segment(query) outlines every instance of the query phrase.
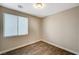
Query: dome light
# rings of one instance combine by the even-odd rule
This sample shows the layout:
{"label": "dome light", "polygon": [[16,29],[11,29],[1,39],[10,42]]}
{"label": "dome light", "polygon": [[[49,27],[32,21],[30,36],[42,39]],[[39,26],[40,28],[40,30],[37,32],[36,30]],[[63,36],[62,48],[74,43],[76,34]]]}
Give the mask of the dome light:
{"label": "dome light", "polygon": [[32,5],[36,8],[40,8],[38,9],[44,8],[45,4],[41,3],[36,3]]}

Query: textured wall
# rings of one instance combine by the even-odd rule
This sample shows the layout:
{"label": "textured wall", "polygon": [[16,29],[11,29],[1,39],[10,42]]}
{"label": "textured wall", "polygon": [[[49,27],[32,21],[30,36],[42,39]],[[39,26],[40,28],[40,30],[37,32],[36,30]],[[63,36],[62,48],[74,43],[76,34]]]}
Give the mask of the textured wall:
{"label": "textured wall", "polygon": [[[0,7],[1,12],[3,13],[7,12],[6,13],[16,14],[14,15],[19,15],[23,16],[28,17],[29,21],[29,35],[22,36],[18,37],[9,37],[7,38],[3,37],[3,24],[2,26],[3,23],[2,14],[0,14],[1,15],[0,18],[0,35],[2,38],[3,39],[0,38],[0,51],[9,50],[9,49],[17,47],[22,45],[26,45],[26,44],[34,42],[40,40],[40,18],[38,18],[34,16],[29,15],[24,13],[18,12],[14,10],[12,10],[5,8]],[[1,11],[1,9],[2,9],[2,10]],[[11,23],[10,22],[10,24],[11,24]]]}
{"label": "textured wall", "polygon": [[70,9],[56,14],[46,17],[43,21],[43,39],[47,40],[48,41],[56,44],[68,49],[73,51],[79,53],[79,7],[77,7]]}

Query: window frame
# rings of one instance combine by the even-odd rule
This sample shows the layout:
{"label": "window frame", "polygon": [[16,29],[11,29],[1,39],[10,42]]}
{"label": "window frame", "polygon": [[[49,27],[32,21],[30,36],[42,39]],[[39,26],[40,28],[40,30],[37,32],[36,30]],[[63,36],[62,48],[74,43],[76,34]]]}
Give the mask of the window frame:
{"label": "window frame", "polygon": [[[26,16],[23,16],[10,13],[3,13],[3,37],[7,38],[11,37],[10,38],[14,37],[18,37],[25,36],[29,34],[29,29],[28,31],[29,27],[29,23],[28,19],[30,19]],[[17,32],[17,35],[9,36],[5,36],[5,29],[4,31],[5,27],[4,23],[5,25],[4,21],[5,23],[5,19],[4,16],[5,18],[4,14],[8,14],[17,16],[17,30],[16,28]],[[24,35],[19,35],[18,32],[19,32],[18,27],[18,19],[19,21],[18,17],[22,17],[26,18],[28,22],[27,23],[27,31],[28,33]]]}

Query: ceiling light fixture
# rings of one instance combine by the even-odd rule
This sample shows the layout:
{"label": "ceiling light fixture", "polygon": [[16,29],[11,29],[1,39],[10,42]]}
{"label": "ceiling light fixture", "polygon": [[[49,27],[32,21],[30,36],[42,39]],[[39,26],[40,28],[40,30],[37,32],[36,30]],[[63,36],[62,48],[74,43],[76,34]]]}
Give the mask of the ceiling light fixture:
{"label": "ceiling light fixture", "polygon": [[44,8],[45,4],[41,3],[36,3],[32,5],[36,8],[40,8],[38,9]]}

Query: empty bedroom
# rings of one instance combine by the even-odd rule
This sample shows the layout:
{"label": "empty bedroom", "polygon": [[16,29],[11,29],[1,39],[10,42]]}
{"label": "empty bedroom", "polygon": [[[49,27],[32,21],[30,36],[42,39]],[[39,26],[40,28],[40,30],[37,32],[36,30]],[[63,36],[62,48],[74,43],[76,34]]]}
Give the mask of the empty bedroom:
{"label": "empty bedroom", "polygon": [[79,3],[0,3],[0,55],[78,55],[79,53]]}

